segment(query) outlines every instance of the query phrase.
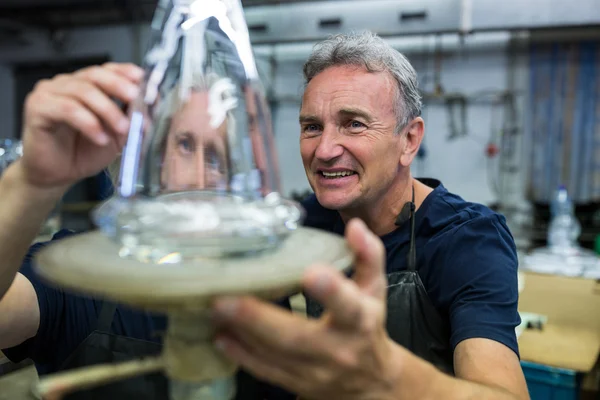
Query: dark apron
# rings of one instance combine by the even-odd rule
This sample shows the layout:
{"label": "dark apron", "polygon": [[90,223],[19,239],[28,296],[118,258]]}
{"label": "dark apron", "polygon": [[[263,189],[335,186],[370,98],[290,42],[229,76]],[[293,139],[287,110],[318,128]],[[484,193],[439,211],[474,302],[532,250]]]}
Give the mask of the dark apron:
{"label": "dark apron", "polygon": [[453,357],[453,352],[450,345],[450,334],[449,323],[442,318],[432,303],[417,271],[413,270],[407,270],[388,274],[387,315],[386,327],[390,338],[421,358],[431,363],[440,370],[454,376]]}
{"label": "dark apron", "polygon": [[[106,363],[118,362],[161,354],[162,344],[111,334],[111,327],[116,308],[116,304],[105,302],[102,306],[98,320],[97,329],[88,336],[69,357],[62,366],[60,370],[65,370]],[[87,390],[75,392],[64,397],[65,400],[129,400],[133,399],[156,400],[169,400],[168,379],[161,373],[154,373],[135,377]],[[266,399],[293,400],[295,396],[284,390],[267,384],[258,380],[241,369],[236,376],[237,390],[235,400],[262,400]]]}
{"label": "dark apron", "polygon": [[[116,308],[115,304],[104,302],[99,316],[96,330],[89,335],[68,358],[60,369],[65,370],[106,363],[114,363],[151,356],[160,354],[162,346],[157,343],[111,334],[111,327]],[[126,379],[91,389],[75,392],[63,398],[67,400],[129,400],[134,399],[157,400],[168,400],[168,379],[161,373],[152,373]]]}
{"label": "dark apron", "polygon": [[[453,360],[453,353],[449,340],[450,336],[449,325],[440,315],[432,303],[419,276],[417,270],[408,270],[387,274],[388,283],[387,304],[387,315],[386,328],[390,338],[414,354],[436,366],[441,371],[454,375]],[[312,317],[318,317],[323,311],[323,307],[315,301],[307,297],[307,313]]]}

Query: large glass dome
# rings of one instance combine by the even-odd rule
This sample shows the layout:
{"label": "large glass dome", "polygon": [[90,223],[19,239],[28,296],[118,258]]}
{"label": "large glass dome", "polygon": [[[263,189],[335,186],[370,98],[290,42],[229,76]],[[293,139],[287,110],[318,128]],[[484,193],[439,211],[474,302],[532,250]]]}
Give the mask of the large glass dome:
{"label": "large glass dome", "polygon": [[279,175],[268,109],[251,49],[247,27],[239,0],[170,0],[160,2],[152,24],[152,40],[144,61],[146,76],[139,97],[130,112],[131,128],[122,156],[120,174],[114,197],[94,212],[94,220],[103,232],[119,241],[122,246],[122,255],[153,262],[174,262],[202,257],[218,257],[242,255],[275,248],[296,228],[302,217],[302,210],[296,203],[285,200],[279,195]]}

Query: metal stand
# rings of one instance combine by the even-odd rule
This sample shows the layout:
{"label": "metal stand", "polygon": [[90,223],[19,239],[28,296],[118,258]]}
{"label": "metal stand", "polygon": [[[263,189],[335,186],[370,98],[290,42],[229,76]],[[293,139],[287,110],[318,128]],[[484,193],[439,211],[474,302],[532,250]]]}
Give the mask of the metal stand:
{"label": "metal stand", "polygon": [[162,370],[171,380],[171,400],[227,400],[235,394],[234,374],[237,367],[212,346],[213,329],[207,311],[214,296],[248,294],[267,299],[274,299],[298,292],[305,268],[315,263],[326,263],[340,270],[349,268],[353,260],[353,255],[341,236],[309,228],[298,228],[277,249],[248,257],[206,259],[175,264],[153,264],[119,257],[119,245],[97,231],[75,236],[50,245],[36,256],[37,272],[44,278],[65,289],[108,298],[114,301],[169,315],[169,328],[165,339],[163,353],[159,358],[106,366],[96,366],[48,377],[42,380],[36,389],[40,394],[63,393],[103,384],[130,376]]}

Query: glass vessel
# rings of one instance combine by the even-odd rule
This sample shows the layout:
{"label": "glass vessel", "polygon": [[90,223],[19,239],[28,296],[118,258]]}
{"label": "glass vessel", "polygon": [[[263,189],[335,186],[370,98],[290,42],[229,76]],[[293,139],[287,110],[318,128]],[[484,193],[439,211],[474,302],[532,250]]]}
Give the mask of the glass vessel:
{"label": "glass vessel", "polygon": [[240,256],[276,248],[301,222],[303,212],[299,205],[280,196],[279,174],[268,108],[253,55],[240,0],[161,0],[153,20],[151,42],[144,59],[145,78],[138,98],[130,111],[131,128],[121,158],[119,178],[115,186],[115,195],[94,212],[93,219],[102,231],[120,243],[122,256],[133,257],[143,261],[169,263],[206,257],[225,257]]}
{"label": "glass vessel", "polygon": [[0,176],[7,167],[22,156],[22,142],[18,140],[10,139],[0,139]]}

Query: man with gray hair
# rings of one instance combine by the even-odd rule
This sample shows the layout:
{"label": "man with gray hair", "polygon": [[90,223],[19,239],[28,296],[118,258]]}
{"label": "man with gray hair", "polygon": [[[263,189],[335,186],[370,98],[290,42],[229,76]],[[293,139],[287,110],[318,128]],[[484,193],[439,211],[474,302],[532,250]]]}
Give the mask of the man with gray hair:
{"label": "man with gray hair", "polygon": [[307,211],[307,225],[344,235],[358,256],[351,279],[324,266],[311,269],[304,279],[308,314],[314,318],[307,320],[251,298],[222,299],[216,303],[215,316],[223,331],[216,341],[223,351],[258,377],[288,389],[307,399],[528,399],[528,392],[520,365],[515,329],[519,323],[516,249],[504,218],[481,205],[470,203],[448,192],[438,180],[413,178],[409,169],[422,141],[424,130],[416,73],[406,58],[373,33],[334,36],[317,45],[303,68],[306,82],[300,113],[300,149],[307,177],[314,192],[303,204]]}

